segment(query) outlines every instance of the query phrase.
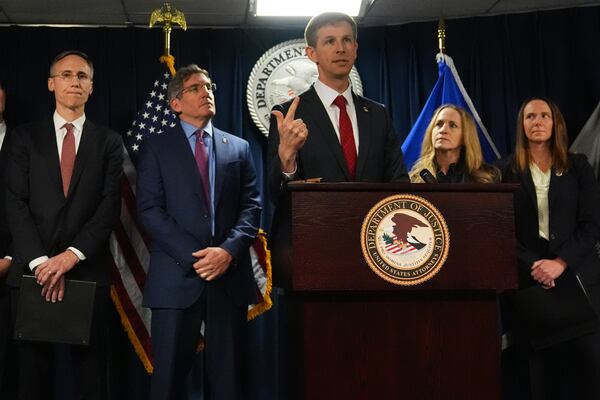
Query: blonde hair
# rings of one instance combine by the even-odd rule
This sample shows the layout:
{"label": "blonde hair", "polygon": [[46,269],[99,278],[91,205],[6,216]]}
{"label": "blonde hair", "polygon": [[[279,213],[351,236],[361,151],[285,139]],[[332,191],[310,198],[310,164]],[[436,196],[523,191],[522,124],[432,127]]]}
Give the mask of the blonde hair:
{"label": "blonde hair", "polygon": [[436,175],[438,168],[436,158],[435,149],[432,142],[432,136],[436,121],[439,115],[444,109],[449,108],[454,110],[460,114],[463,137],[462,156],[464,160],[467,173],[473,182],[482,183],[490,183],[497,182],[499,177],[496,169],[485,164],[483,157],[475,123],[470,115],[462,108],[452,104],[444,104],[436,109],[432,118],[427,128],[423,139],[420,158],[416,162],[409,173],[410,181],[414,183],[424,183],[419,174],[424,168]]}
{"label": "blonde hair", "polygon": [[523,102],[520,109],[517,117],[516,136],[516,140],[513,165],[515,172],[525,173],[529,168],[531,160],[529,149],[529,142],[526,136],[523,123],[525,117],[524,112],[525,107],[534,100],[539,100],[545,102],[551,110],[553,123],[552,132],[550,139],[550,151],[552,159],[552,166],[557,172],[564,173],[568,168],[568,135],[565,120],[557,105],[550,100],[544,97],[533,97]]}

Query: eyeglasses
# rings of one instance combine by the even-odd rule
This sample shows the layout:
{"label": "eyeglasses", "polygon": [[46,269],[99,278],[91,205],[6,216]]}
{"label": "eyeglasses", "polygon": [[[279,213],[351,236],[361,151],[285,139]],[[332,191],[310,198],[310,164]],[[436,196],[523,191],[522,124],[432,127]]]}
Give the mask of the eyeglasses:
{"label": "eyeglasses", "polygon": [[70,82],[76,79],[80,81],[81,82],[87,82],[91,80],[91,77],[86,73],[82,72],[74,73],[70,71],[63,71],[61,73],[49,76],[52,78],[59,78],[66,82]]}
{"label": "eyeglasses", "polygon": [[179,97],[186,93],[190,93],[195,95],[199,93],[203,89],[204,89],[208,92],[215,92],[217,88],[217,87],[215,83],[206,82],[208,83],[200,84],[195,84],[183,89],[179,92]]}

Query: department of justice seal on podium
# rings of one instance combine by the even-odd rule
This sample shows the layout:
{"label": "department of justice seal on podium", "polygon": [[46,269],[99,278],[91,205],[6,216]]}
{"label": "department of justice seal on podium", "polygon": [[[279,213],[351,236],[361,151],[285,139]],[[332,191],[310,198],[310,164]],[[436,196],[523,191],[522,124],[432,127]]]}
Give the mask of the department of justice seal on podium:
{"label": "department of justice seal on podium", "polygon": [[[295,39],[281,43],[266,51],[255,64],[248,79],[246,96],[247,106],[252,119],[261,132],[268,137],[269,131],[270,113],[273,106],[287,101],[309,89],[318,77],[317,66],[305,54],[306,42],[302,39]],[[361,80],[357,70],[354,66],[350,74],[350,82],[355,93],[361,96],[363,91]]]}
{"label": "department of justice seal on podium", "polygon": [[437,274],[442,267],[448,255],[450,240],[449,232],[445,219],[438,209],[425,199],[414,195],[403,194],[387,197],[371,208],[364,220],[361,231],[361,244],[364,257],[370,268],[383,279],[394,284],[408,286],[420,284],[430,279]]}

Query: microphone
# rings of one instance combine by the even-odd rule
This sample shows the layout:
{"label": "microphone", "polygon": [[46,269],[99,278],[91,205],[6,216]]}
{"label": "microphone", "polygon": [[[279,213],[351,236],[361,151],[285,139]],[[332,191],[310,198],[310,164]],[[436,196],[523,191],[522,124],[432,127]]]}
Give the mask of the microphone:
{"label": "microphone", "polygon": [[419,172],[420,177],[424,180],[425,183],[437,183],[437,180],[428,169],[424,169]]}

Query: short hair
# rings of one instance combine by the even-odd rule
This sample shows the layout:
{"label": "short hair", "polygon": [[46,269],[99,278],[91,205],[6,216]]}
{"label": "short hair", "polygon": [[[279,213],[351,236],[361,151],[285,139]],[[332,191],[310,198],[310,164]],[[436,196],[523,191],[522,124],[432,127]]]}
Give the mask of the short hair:
{"label": "short hair", "polygon": [[525,107],[532,101],[537,100],[545,102],[551,110],[553,125],[550,140],[550,150],[552,157],[552,167],[558,172],[564,173],[568,168],[568,134],[565,120],[560,110],[556,104],[548,98],[541,96],[535,96],[528,99],[523,102],[518,113],[516,127],[516,140],[513,164],[513,169],[517,172],[527,172],[531,159],[529,151],[529,142],[526,136],[523,123],[525,118],[524,111]]}
{"label": "short hair", "polygon": [[435,174],[438,168],[435,153],[435,149],[432,142],[433,131],[439,114],[445,109],[449,108],[454,110],[460,115],[462,130],[463,142],[461,158],[463,156],[467,173],[473,182],[482,183],[491,183],[499,181],[499,171],[493,167],[485,164],[475,122],[469,113],[461,107],[451,104],[444,104],[436,109],[426,129],[423,139],[420,158],[416,162],[410,171],[409,175],[411,182],[424,182],[419,174],[423,169],[427,169],[431,171]]}
{"label": "short hair", "polygon": [[90,69],[90,78],[94,79],[93,78],[94,72],[94,68],[93,63],[90,57],[86,53],[76,50],[67,50],[62,52],[55,56],[50,65],[49,74],[51,77],[53,74],[53,70],[56,64],[61,60],[71,55],[77,56],[83,59],[88,65]]}
{"label": "short hair", "polygon": [[169,103],[180,95],[182,90],[183,90],[184,82],[188,79],[193,75],[199,73],[205,75],[211,82],[212,80],[207,70],[201,68],[195,64],[191,64],[178,69],[175,75],[171,80],[168,85],[167,92]]}
{"label": "short hair", "polygon": [[309,47],[316,47],[317,35],[318,30],[324,26],[335,24],[341,22],[346,22],[351,26],[354,40],[357,41],[357,25],[354,19],[350,16],[346,14],[338,12],[325,12],[312,17],[307,24],[304,34],[305,41]]}

